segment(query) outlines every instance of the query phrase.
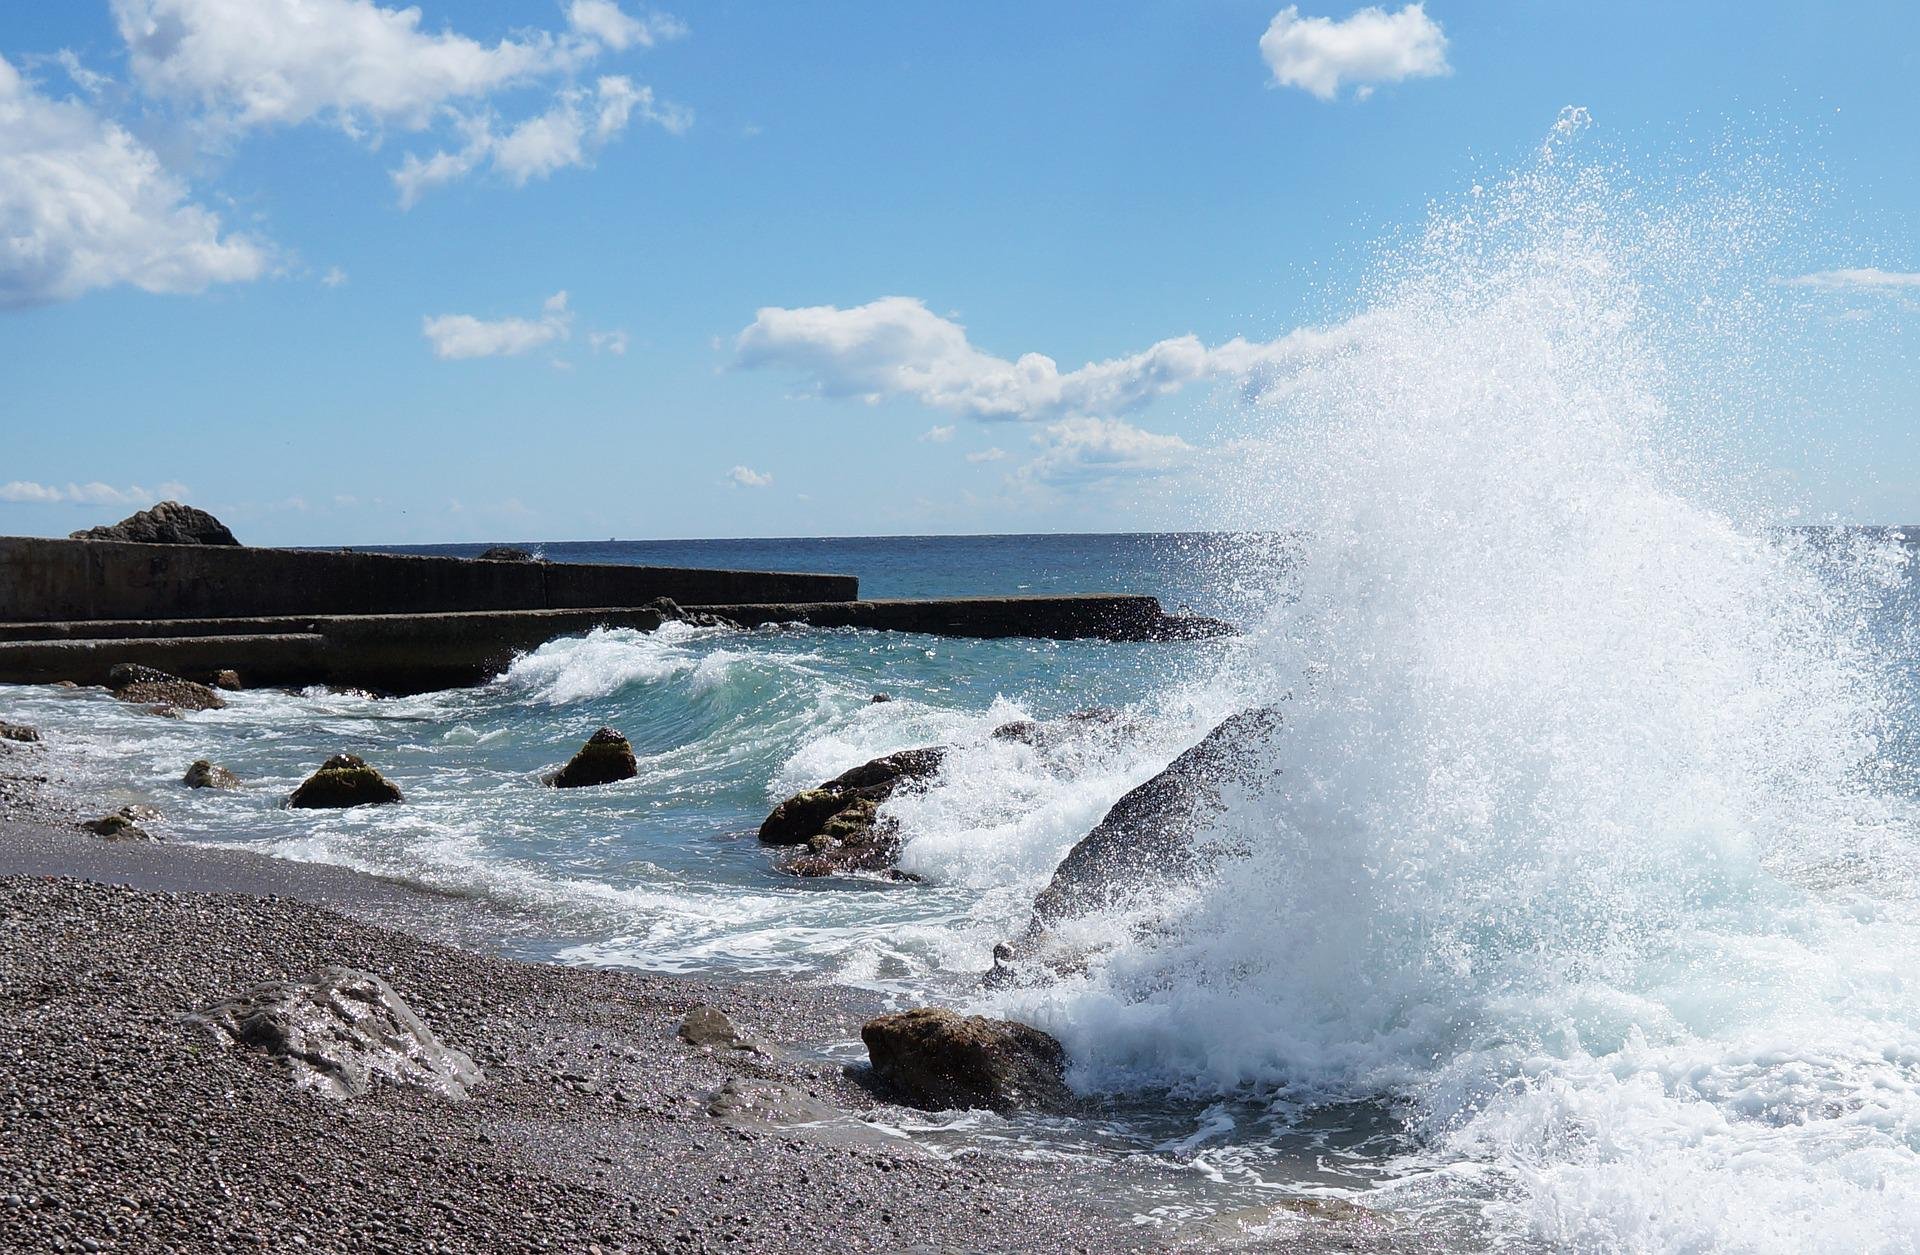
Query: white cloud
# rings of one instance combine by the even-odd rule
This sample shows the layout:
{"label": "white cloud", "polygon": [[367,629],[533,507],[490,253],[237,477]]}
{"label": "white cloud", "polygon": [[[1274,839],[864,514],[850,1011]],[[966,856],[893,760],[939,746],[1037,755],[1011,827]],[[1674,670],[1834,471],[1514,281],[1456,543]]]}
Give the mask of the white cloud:
{"label": "white cloud", "polygon": [[815,394],[831,397],[854,397],[873,403],[892,397],[908,397],[930,407],[974,418],[1040,421],[1082,415],[1103,416],[1131,413],[1191,383],[1229,377],[1251,380],[1342,333],[1300,330],[1266,343],[1237,338],[1210,348],[1192,335],[1163,340],[1138,353],[1061,371],[1054,359],[1034,352],[1009,361],[976,348],[961,325],[932,313],[920,299],[895,296],[854,307],[763,308],[735,340],[736,364],[744,368],[783,368],[806,375]]}
{"label": "white cloud", "polygon": [[295,124],[319,117],[335,121],[353,134],[369,124],[423,128],[440,106],[568,68],[593,54],[597,46],[588,39],[566,40],[540,31],[489,46],[451,31],[422,32],[420,8],[386,8],[367,0],[112,0],[134,78],[149,95],[198,106],[216,120],[236,128]]}
{"label": "white cloud", "polygon": [[163,168],[156,155],[125,130],[77,101],[52,99],[34,92],[10,63],[0,57],[0,307],[16,307],[74,298],[90,290],[125,283],[156,293],[200,292],[211,284],[255,280],[267,267],[265,250],[244,236],[223,232],[218,215],[189,201],[186,184]]}
{"label": "white cloud", "polygon": [[1801,275],[1785,281],[1791,285],[1834,291],[1869,292],[1894,292],[1920,288],[1920,273],[1894,272],[1876,268],[1856,268],[1831,270]]}
{"label": "white cloud", "polygon": [[651,14],[644,18],[635,18],[623,12],[613,0],[572,0],[568,10],[569,25],[575,31],[596,40],[610,49],[621,51],[633,46],[650,47],[664,40],[680,37],[686,33],[686,27],[673,17],[662,14]]}
{"label": "white cloud", "polygon": [[736,465],[728,472],[728,478],[733,485],[755,488],[768,488],[774,483],[774,476],[770,473],[760,472],[743,465]]}
{"label": "white cloud", "polygon": [[989,463],[1004,460],[1008,455],[1005,450],[998,447],[991,447],[985,450],[968,452],[964,457],[967,462],[973,464]]}
{"label": "white cloud", "polygon": [[923,442],[938,443],[945,443],[953,440],[958,428],[954,425],[935,425],[922,434],[919,439]]}
{"label": "white cloud", "polygon": [[171,481],[160,484],[157,493],[137,484],[121,489],[97,480],[84,483],[70,482],[63,486],[16,480],[0,484],[0,502],[38,504],[124,505],[148,506],[162,499],[182,500],[190,496],[190,491],[185,485]]}
{"label": "white cloud", "polygon": [[592,331],[588,333],[588,341],[593,353],[606,352],[615,356],[625,356],[629,346],[629,333],[622,329],[604,331]]}
{"label": "white cloud", "polygon": [[488,116],[465,119],[460,126],[465,141],[458,149],[442,150],[424,159],[411,152],[391,174],[402,208],[411,208],[427,189],[456,180],[485,164],[518,187],[566,168],[588,166],[600,149],[623,132],[635,116],[678,135],[691,124],[691,113],[677,106],[658,104],[650,87],[637,85],[625,76],[602,76],[592,88],[563,89],[549,109],[497,135]]}
{"label": "white cloud", "polygon": [[1182,467],[1195,449],[1180,437],[1149,432],[1119,420],[1079,416],[1051,424],[1033,438],[1041,453],[1017,471],[1019,479],[1055,486],[1066,486],[1123,477],[1140,478],[1166,474]]}
{"label": "white cloud", "polygon": [[466,314],[430,316],[423,319],[422,333],[431,343],[435,357],[450,360],[516,355],[570,337],[572,317],[566,292],[562,291],[544,301],[539,319],[512,317],[485,321]]}
{"label": "white cloud", "polygon": [[345,271],[337,265],[332,265],[322,276],[320,282],[328,288],[337,288],[344,285],[348,282],[348,277]]}
{"label": "white cloud", "polygon": [[1377,6],[1364,7],[1343,20],[1300,16],[1298,8],[1291,5],[1276,14],[1260,41],[1260,49],[1277,85],[1301,88],[1323,100],[1335,100],[1344,84],[1357,84],[1357,97],[1365,99],[1376,84],[1451,73],[1446,58],[1447,40],[1439,24],[1425,13],[1423,3],[1412,3],[1392,14]]}

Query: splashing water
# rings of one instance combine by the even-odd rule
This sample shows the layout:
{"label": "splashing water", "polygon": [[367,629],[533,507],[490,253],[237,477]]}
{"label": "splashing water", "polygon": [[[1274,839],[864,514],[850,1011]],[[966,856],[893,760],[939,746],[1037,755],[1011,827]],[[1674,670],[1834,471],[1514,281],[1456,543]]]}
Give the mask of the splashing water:
{"label": "splashing water", "polygon": [[1081,1084],[1325,1103],[1382,1095],[1402,1109],[1419,1145],[1381,1205],[1478,1212],[1491,1240],[1599,1250],[1911,1250],[1920,1238],[1920,940],[1911,803],[1875,784],[1894,696],[1887,640],[1861,625],[1902,569],[1898,545],[1767,532],[1762,511],[1702,452],[1733,385],[1701,374],[1749,319],[1747,270],[1774,223],[1769,205],[1728,193],[1658,198],[1617,170],[1571,154],[1584,117],[1568,115],[1532,168],[1444,214],[1382,268],[1364,312],[1262,386],[1270,432],[1248,440],[1234,503],[1285,540],[1248,562],[1278,568],[1264,620],[1229,667],[1235,683],[1285,711],[1270,788],[1235,793],[1215,835],[1243,852],[1180,904],[1178,926],[1143,938],[1116,920],[1111,951],[1085,977],[1006,1001],[1068,1040]]}

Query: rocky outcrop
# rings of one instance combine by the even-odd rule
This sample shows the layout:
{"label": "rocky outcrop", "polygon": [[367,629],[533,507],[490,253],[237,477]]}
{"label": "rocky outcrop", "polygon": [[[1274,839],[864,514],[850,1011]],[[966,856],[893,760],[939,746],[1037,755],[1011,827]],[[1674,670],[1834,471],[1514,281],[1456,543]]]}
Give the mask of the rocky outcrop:
{"label": "rocky outcrop", "polygon": [[776,865],[793,875],[808,877],[855,871],[891,871],[900,849],[897,823],[879,815],[879,807],[902,787],[921,787],[940,770],[947,752],[943,747],[926,747],[897,752],[868,762],[816,787],[793,795],[776,806],[758,830],[761,842],[788,848]]}
{"label": "rocky outcrop", "polygon": [[990,1109],[1003,1114],[1023,1110],[1062,1112],[1074,1103],[1065,1081],[1066,1052],[1055,1038],[1026,1024],[977,1016],[963,1016],[944,1008],[923,1008],[879,1017],[863,1025],[862,1036],[872,1062],[874,1078],[889,1094],[911,1105],[931,1110]]}
{"label": "rocky outcrop", "polygon": [[603,726],[595,732],[575,755],[560,771],[549,777],[547,783],[558,788],[592,787],[631,778],[637,774],[637,762],[630,743],[621,733]]}
{"label": "rocky outcrop", "polygon": [[70,539],[166,544],[239,546],[239,542],[225,525],[205,511],[173,501],[163,501],[114,525],[101,526],[72,533]]}
{"label": "rocky outcrop", "polygon": [[0,740],[22,743],[31,743],[41,741],[40,733],[33,727],[0,720]]}
{"label": "rocky outcrop", "polygon": [[237,1045],[258,1050],[284,1063],[296,1084],[335,1098],[356,1098],[381,1081],[419,1088],[462,1099],[485,1075],[467,1054],[443,1043],[386,982],[376,975],[342,966],[329,966],[306,980],[266,982],[186,1017]]}
{"label": "rocky outcrop", "polygon": [[739,624],[728,618],[711,612],[687,610],[672,598],[662,596],[654,598],[645,607],[657,611],[664,621],[681,622],[690,626],[709,627],[738,628]]}
{"label": "rocky outcrop", "polygon": [[1031,920],[1021,935],[996,948],[989,985],[1037,979],[1072,967],[1082,955],[1045,953],[1052,933],[1064,922],[1105,912],[1156,887],[1189,882],[1209,865],[1211,852],[1195,842],[1209,821],[1220,813],[1222,786],[1232,780],[1257,788],[1268,774],[1266,747],[1281,723],[1277,709],[1260,708],[1228,718],[1158,774],[1120,798],[1097,826],[1068,852],[1035,902]]}
{"label": "rocky outcrop", "polygon": [[230,669],[222,669],[215,673],[212,680],[212,688],[228,691],[240,691],[243,687],[240,675],[237,671]]}
{"label": "rocky outcrop", "polygon": [[191,764],[182,778],[182,783],[188,788],[208,788],[221,790],[238,788],[241,782],[237,776],[229,770],[206,759],[199,759]]}
{"label": "rocky outcrop", "polygon": [[399,803],[403,800],[401,790],[355,754],[339,754],[330,758],[289,796],[285,805],[292,808],[340,809],[366,805]]}
{"label": "rocky outcrop", "polygon": [[224,709],[225,702],[212,688],[153,668],[129,663],[120,663],[111,668],[108,675],[108,688],[119,701],[157,708],[162,713],[173,713],[184,710]]}
{"label": "rocky outcrop", "polygon": [[521,562],[532,562],[537,560],[531,552],[512,546],[493,546],[476,555],[479,560]]}
{"label": "rocky outcrop", "polygon": [[159,812],[150,807],[138,805],[130,805],[110,814],[80,823],[79,828],[111,841],[153,841],[158,840],[144,825],[159,817]]}

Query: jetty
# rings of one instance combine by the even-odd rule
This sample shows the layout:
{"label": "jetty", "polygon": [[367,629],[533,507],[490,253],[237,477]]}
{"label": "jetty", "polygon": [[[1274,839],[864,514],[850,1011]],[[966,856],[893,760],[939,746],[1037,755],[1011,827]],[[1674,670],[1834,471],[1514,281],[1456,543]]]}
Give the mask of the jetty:
{"label": "jetty", "polygon": [[234,669],[251,685],[290,686],[321,684],[406,694],[480,683],[503,670],[514,657],[549,640],[605,627],[652,631],[673,617],[751,627],[786,624],[961,636],[1146,641],[1212,637],[1231,630],[1213,619],[1164,613],[1156,597],[1124,594],[863,600],[852,575],[462,558],[357,551],[259,548],[232,544],[161,544],[111,540],[0,537],[0,683],[103,683],[113,665],[132,662],[195,679]]}

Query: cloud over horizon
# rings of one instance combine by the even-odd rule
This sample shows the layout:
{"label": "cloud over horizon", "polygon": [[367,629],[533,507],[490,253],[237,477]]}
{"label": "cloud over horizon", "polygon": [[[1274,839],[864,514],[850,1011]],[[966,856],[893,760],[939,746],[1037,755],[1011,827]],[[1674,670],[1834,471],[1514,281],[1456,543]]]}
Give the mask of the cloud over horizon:
{"label": "cloud over horizon", "polygon": [[1427,15],[1422,2],[1414,2],[1391,14],[1377,5],[1363,8],[1340,20],[1323,17],[1301,17],[1297,6],[1290,5],[1276,14],[1258,43],[1275,85],[1302,89],[1324,101],[1336,100],[1343,85],[1355,85],[1355,98],[1365,100],[1379,84],[1452,73],[1446,58],[1447,40],[1439,24]]}
{"label": "cloud over horizon", "polygon": [[84,483],[69,482],[64,486],[16,480],[0,484],[0,502],[23,504],[130,505],[146,508],[162,500],[183,500],[192,495],[186,485],[171,481],[161,483],[156,492],[135,484],[121,489],[97,480]]}
{"label": "cloud over horizon", "polygon": [[925,406],[981,420],[1045,421],[1080,416],[1109,417],[1133,413],[1189,384],[1220,379],[1249,380],[1326,346],[1345,332],[1300,329],[1265,343],[1236,338],[1209,348],[1193,334],[1162,340],[1137,353],[1062,371],[1053,357],[1031,352],[1011,361],[976,348],[962,325],[933,313],[920,298],[888,296],[856,307],[764,307],[735,339],[734,365],[743,369],[783,369],[803,376],[815,395],[876,403],[894,397],[912,398]]}

